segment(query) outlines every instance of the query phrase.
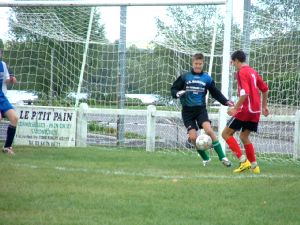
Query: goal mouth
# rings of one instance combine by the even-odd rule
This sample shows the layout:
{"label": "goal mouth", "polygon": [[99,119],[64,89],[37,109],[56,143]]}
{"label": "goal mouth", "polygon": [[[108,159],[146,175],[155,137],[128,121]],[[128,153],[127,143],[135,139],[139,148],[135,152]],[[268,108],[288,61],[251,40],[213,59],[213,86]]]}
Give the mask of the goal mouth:
{"label": "goal mouth", "polygon": [[[151,39],[131,39],[129,35],[146,32],[133,23],[131,5],[143,12],[140,0],[124,3],[116,1],[103,1],[100,8],[97,1],[1,1],[0,6],[11,6],[9,20],[10,33],[4,44],[5,50],[4,59],[16,75],[18,82],[12,89],[38,94],[38,99],[34,100],[33,105],[57,107],[76,107],[85,102],[90,108],[107,109],[115,116],[111,117],[101,111],[95,111],[87,121],[88,131],[87,144],[119,145],[118,129],[124,129],[125,147],[147,146],[147,107],[150,103],[156,106],[156,111],[150,113],[156,120],[156,134],[152,137],[157,149],[186,152],[195,150],[185,147],[186,130],[182,123],[180,114],[181,106],[179,101],[170,97],[170,87],[177,77],[191,69],[191,58],[193,54],[201,52],[205,57],[205,70],[211,75],[219,89],[230,99],[237,99],[236,84],[234,77],[234,69],[229,66],[230,53],[238,49],[244,49],[248,54],[249,64],[257,70],[270,87],[269,98],[270,117],[262,118],[259,133],[252,135],[259,157],[268,156],[275,158],[298,155],[297,122],[296,114],[300,106],[299,92],[300,88],[299,61],[299,20],[292,19],[284,21],[260,15],[254,11],[243,13],[248,23],[242,23],[241,17],[234,16],[229,30],[225,19],[231,18],[229,7],[224,1],[202,1],[200,6],[199,1],[177,1],[178,5],[171,5],[170,1],[160,1],[159,6],[165,6],[164,16],[152,16],[151,21],[156,29]],[[207,101],[207,107],[213,128],[220,136],[223,127],[226,123],[226,109],[209,97]],[[118,33],[115,39],[107,38],[106,29],[110,26],[115,26]],[[122,7],[128,8],[124,24],[120,20],[120,13]],[[144,8],[153,10],[155,2],[143,2]],[[102,17],[107,14],[115,15],[113,19],[105,21]],[[124,110],[131,110],[132,115],[122,114]],[[145,102],[145,96],[154,98],[149,102]],[[118,11],[104,11],[113,9],[116,3]],[[145,20],[143,26],[150,28]],[[128,35],[122,39],[120,33]],[[124,121],[121,127],[119,121]]]}

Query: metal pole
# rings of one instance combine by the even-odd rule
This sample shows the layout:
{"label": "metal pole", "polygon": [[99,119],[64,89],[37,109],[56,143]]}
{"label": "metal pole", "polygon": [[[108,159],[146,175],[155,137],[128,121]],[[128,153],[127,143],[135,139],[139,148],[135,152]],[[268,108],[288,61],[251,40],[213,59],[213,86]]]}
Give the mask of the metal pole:
{"label": "metal pole", "polygon": [[[119,85],[119,90],[117,91],[118,99],[118,108],[120,109],[124,109],[125,97],[125,91],[126,69],[126,33],[127,11],[127,6],[121,6],[120,9],[120,29],[119,52],[119,82],[118,87]],[[124,131],[125,133],[124,124],[124,115],[120,115],[118,116],[117,127],[117,145],[123,145],[124,143]]]}
{"label": "metal pole", "polygon": [[300,111],[299,109],[296,113],[295,118],[295,123],[294,140],[294,146],[293,155],[293,159],[298,160],[300,159]]}
{"label": "metal pole", "polygon": [[244,52],[245,52],[247,56],[246,61],[247,59],[247,63],[249,63],[250,55],[250,19],[251,1],[252,0],[244,0],[244,6],[243,23],[243,33],[242,48]]}
{"label": "metal pole", "polygon": [[[208,72],[210,76],[212,75],[213,59],[214,57],[215,45],[217,30],[218,23],[217,22],[218,14],[216,11],[214,22],[213,39],[212,38],[211,50],[210,55],[209,68]],[[209,95],[207,92],[206,99],[206,106],[208,103],[208,99]]]}
{"label": "metal pole", "polygon": [[89,45],[89,43],[91,32],[92,25],[93,19],[95,12],[95,7],[92,7],[91,10],[90,17],[87,34],[86,39],[85,47],[83,55],[83,57],[80,74],[79,81],[76,98],[75,108],[77,108],[79,103],[79,95],[81,91],[82,82],[83,80],[83,76],[85,68],[86,63],[87,53]]}
{"label": "metal pole", "polygon": [[51,58],[50,73],[50,80],[49,95],[49,103],[48,103],[51,107],[53,103],[53,74],[54,58],[54,48],[52,48],[51,51]]}
{"label": "metal pole", "polygon": [[[223,49],[223,53],[222,74],[222,83],[221,92],[225,95],[223,96],[228,97],[229,80],[230,64],[230,48],[231,34],[232,16],[232,12],[233,4],[232,0],[227,0],[226,5],[226,12],[225,21],[224,34]],[[224,151],[225,149],[225,142],[222,138],[221,134],[226,125],[227,117],[227,107],[226,107],[222,105],[219,112],[219,124],[218,129],[219,133],[218,134],[221,145],[223,149]]]}

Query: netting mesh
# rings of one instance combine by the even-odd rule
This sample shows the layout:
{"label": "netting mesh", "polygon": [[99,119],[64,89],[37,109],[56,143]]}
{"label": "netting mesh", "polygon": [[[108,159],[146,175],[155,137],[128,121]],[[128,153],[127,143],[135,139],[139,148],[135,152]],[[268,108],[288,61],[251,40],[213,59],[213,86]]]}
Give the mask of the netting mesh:
{"label": "netting mesh", "polygon": [[[270,117],[282,116],[283,120],[274,121],[272,122],[262,116],[265,121],[260,122],[258,134],[252,134],[252,139],[255,144],[256,150],[263,157],[267,158],[273,155],[279,155],[292,156],[294,150],[295,130],[295,123],[292,119],[284,116],[295,115],[296,111],[300,109],[299,93],[300,85],[300,74],[299,70],[300,60],[300,35],[299,18],[294,22],[291,20],[275,20],[268,17],[264,17],[252,12],[244,12],[249,22],[244,24],[244,32],[238,29],[238,22],[234,21],[232,30],[231,41],[232,51],[244,48],[248,53],[249,63],[263,78],[269,86],[269,101]],[[232,72],[232,86],[236,88],[236,80]],[[248,39],[244,36],[247,29],[249,34]],[[236,89],[232,88],[232,95],[236,95]]]}
{"label": "netting mesh", "polygon": [[[125,98],[125,108],[144,109],[147,104],[156,104],[158,109],[180,111],[179,102],[170,98],[170,86],[177,77],[191,68],[191,56],[198,52],[204,53],[206,64],[204,70],[208,71],[208,63],[213,56],[212,76],[219,88],[221,87],[223,42],[224,32],[223,16],[224,6],[173,6],[167,8],[166,17],[152,19],[158,28],[154,39],[145,44],[145,40],[126,43]],[[48,8],[30,7],[10,8],[10,34],[6,41],[4,59],[15,73],[19,81],[12,89],[34,91],[40,98],[33,104],[40,105],[65,106],[74,106],[84,56],[83,54],[87,36],[88,23],[92,10],[87,7],[54,7]],[[294,115],[300,108],[299,96],[300,84],[300,35],[299,20],[295,23],[280,21],[285,26],[277,26],[278,22],[246,11],[250,22],[248,27],[235,18],[232,25],[231,42],[231,51],[247,47],[249,51],[249,64],[259,72],[270,87],[269,102],[272,116],[283,115]],[[118,104],[118,94],[120,90],[120,75],[119,60],[120,56],[119,41],[107,40],[104,28],[112,24],[102,24],[98,7],[94,17],[83,76],[83,82],[80,86],[82,97],[77,96],[81,102],[87,102],[90,108],[116,108]],[[257,150],[262,156],[272,153],[289,155],[293,153],[294,131],[294,121],[271,122],[267,120],[261,123],[259,133],[253,136]],[[190,151],[186,146],[186,131],[180,118],[171,116],[157,119],[156,148],[167,150]],[[88,144],[117,145],[116,128],[117,116],[105,116],[89,118],[88,131]],[[145,146],[146,117],[129,117],[125,119],[125,144],[130,147]],[[231,70],[229,97],[236,98],[236,83]],[[208,107],[210,115],[218,113],[218,105],[214,104],[215,100],[209,98]],[[245,29],[249,29],[249,44],[245,45]],[[218,121],[213,119],[212,124],[217,133]],[[212,44],[215,25],[217,30],[216,41]],[[142,94],[152,97],[147,103]],[[211,52],[212,47],[216,48],[212,57]],[[119,15],[115,15],[115,20],[119,21]],[[127,28],[133,25],[127,22]],[[137,94],[133,98],[129,95]],[[105,10],[102,6],[101,11]]]}
{"label": "netting mesh", "polygon": [[[20,82],[14,87],[15,89],[35,91],[39,96],[39,101],[35,104],[48,105],[72,106],[77,92],[82,63],[84,57],[83,53],[86,40],[88,21],[90,14],[90,8],[76,8],[75,13],[73,8],[53,8],[23,7],[11,9],[10,30],[10,37],[7,41],[5,59],[18,76]],[[172,25],[167,28],[163,21],[158,18],[152,22],[160,24],[161,28],[155,39],[142,47],[140,43],[146,41],[127,42],[125,81],[125,94],[145,94],[156,95],[155,104],[166,106],[170,106],[170,87],[175,78],[185,71],[190,70],[191,64],[191,56],[198,51],[204,53],[208,63],[213,32],[211,26],[217,7],[209,7],[210,17],[210,23],[201,26],[210,27],[200,41],[195,41],[200,38],[190,32],[194,27],[185,28]],[[116,107],[118,100],[118,93],[120,89],[120,75],[119,64],[120,52],[118,40],[112,43],[105,38],[105,34],[98,9],[96,13],[92,28],[83,76],[83,82],[80,88],[82,93],[87,94],[87,98],[80,99],[87,102],[91,106]],[[215,58],[212,75],[220,88],[221,54],[221,44],[222,35],[218,35],[215,54]],[[145,105],[144,99],[126,98],[126,106],[139,105]],[[181,12],[188,12],[192,9],[196,12],[201,9],[196,8],[182,7]],[[181,7],[169,7],[170,14]],[[222,33],[222,22],[217,33]],[[195,27],[200,26],[202,22],[195,22]],[[183,38],[177,38],[180,33]],[[115,20],[120,19],[117,14]],[[82,17],[85,21],[79,21]]]}

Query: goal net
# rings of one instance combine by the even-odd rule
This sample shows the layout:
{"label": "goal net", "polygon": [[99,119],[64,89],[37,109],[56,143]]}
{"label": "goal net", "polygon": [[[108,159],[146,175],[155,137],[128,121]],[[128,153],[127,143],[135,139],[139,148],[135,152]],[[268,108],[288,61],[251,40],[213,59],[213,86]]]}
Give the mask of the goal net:
{"label": "goal net", "polygon": [[[244,12],[248,22],[244,22],[244,27],[242,33],[239,27],[239,21],[235,19],[232,26],[231,43],[232,50],[239,49],[244,49],[247,51],[250,65],[257,70],[269,86],[269,103],[270,115],[267,119],[261,116],[262,120],[260,124],[258,133],[253,135],[252,138],[258,153],[266,158],[274,156],[291,156],[297,150],[294,145],[296,137],[294,116],[300,108],[300,66],[300,44],[300,29],[299,25],[300,17],[295,16],[284,20],[270,16],[263,15],[253,12]],[[231,77],[232,85],[237,86],[234,77]],[[234,90],[231,95],[237,95]]]}
{"label": "goal net", "polygon": [[[112,25],[120,29],[120,16],[118,7],[113,20],[105,21],[105,16],[111,8],[107,7],[97,7],[93,15],[90,7],[25,7],[9,8],[9,34],[5,38],[5,54],[4,59],[16,75],[19,82],[11,88],[30,91],[38,94],[38,100],[33,103],[37,105],[60,106],[75,106],[76,100],[87,103],[90,108],[114,109],[119,107],[121,90],[124,86],[124,109],[143,110],[150,104],[155,104],[158,110],[170,112],[156,118],[156,148],[166,151],[177,151],[186,152],[192,150],[186,146],[187,134],[180,117],[180,103],[170,97],[170,88],[175,79],[182,73],[191,69],[191,55],[200,52],[204,53],[206,62],[205,70],[210,72],[218,87],[221,88],[224,29],[224,6],[200,5],[188,5],[190,6],[146,7],[132,7],[139,12],[144,8],[148,11],[163,10],[164,13],[151,18],[155,30],[152,39],[126,39],[126,52],[121,52],[119,35],[114,39],[109,38],[107,33]],[[284,118],[275,122],[267,119],[262,121],[259,134],[254,136],[253,140],[260,156],[289,157],[293,154],[294,132],[294,122],[287,119],[289,115],[293,116],[299,107],[300,82],[299,73],[299,28],[295,30],[294,25],[287,22],[286,29],[276,29],[270,19],[259,17],[253,13],[245,12],[252,18],[248,28],[250,32],[249,40],[245,46],[245,28],[236,17],[232,25],[231,42],[231,50],[249,48],[249,63],[263,76],[270,88],[270,107],[272,118]],[[120,142],[117,137],[120,115],[99,114],[88,117],[88,145],[104,145],[115,146]],[[125,129],[123,146],[130,148],[135,147],[144,147],[146,143],[147,120],[145,116],[127,115],[122,118]],[[208,108],[214,130],[218,132],[218,114],[219,106],[214,99],[208,98]],[[142,28],[136,26],[128,6],[126,22],[127,36]],[[236,101],[236,85],[232,69],[230,81],[229,97]],[[120,70],[120,55],[125,54],[125,71]],[[90,36],[88,36],[89,19],[93,16]],[[88,42],[87,55],[83,54]],[[173,112],[178,112],[175,117]]]}

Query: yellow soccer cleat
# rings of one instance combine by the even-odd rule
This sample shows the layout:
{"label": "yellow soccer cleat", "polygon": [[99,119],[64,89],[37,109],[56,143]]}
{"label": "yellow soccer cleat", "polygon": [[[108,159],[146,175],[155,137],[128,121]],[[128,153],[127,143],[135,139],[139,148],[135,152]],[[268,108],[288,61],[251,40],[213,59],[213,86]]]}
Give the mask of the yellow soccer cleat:
{"label": "yellow soccer cleat", "polygon": [[259,174],[260,173],[260,169],[259,166],[255,166],[257,167],[251,168],[251,171],[255,174]]}
{"label": "yellow soccer cleat", "polygon": [[236,173],[239,173],[251,168],[251,164],[249,160],[244,161],[246,162],[241,162],[239,168],[236,169],[232,172]]}

